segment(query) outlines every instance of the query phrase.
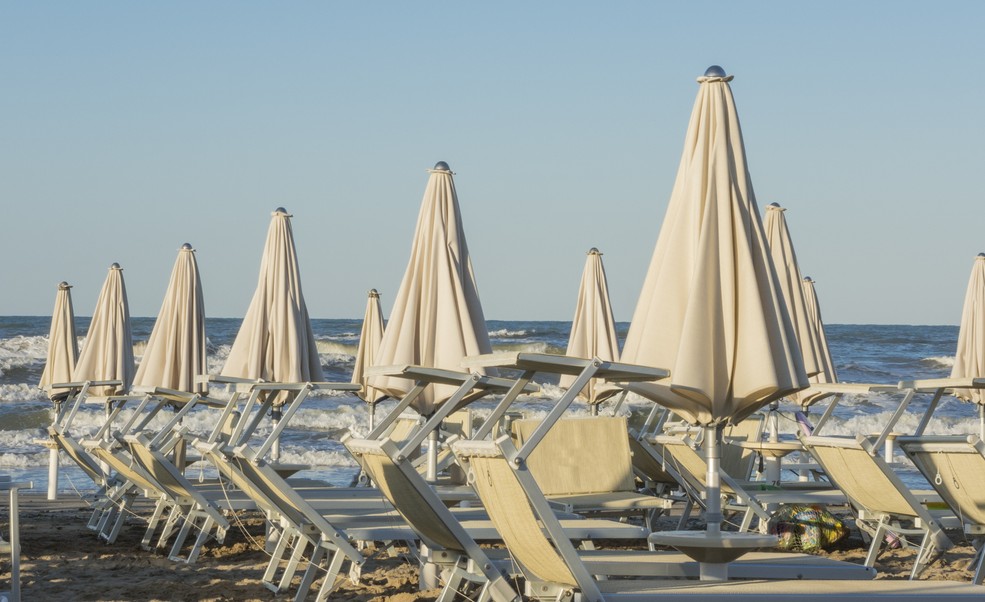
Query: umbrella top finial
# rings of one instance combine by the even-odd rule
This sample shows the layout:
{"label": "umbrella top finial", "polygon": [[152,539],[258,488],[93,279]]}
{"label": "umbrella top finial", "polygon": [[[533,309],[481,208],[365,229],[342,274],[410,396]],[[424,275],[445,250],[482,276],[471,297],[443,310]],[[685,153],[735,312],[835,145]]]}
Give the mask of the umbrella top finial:
{"label": "umbrella top finial", "polygon": [[588,251],[587,255],[602,255],[598,248],[594,247],[593,247]]}
{"label": "umbrella top finial", "polygon": [[807,276],[806,275],[803,279],[804,282],[812,283],[814,282],[811,277]]}
{"label": "umbrella top finial", "polygon": [[698,83],[713,82],[728,82],[732,80],[734,76],[727,75],[724,69],[718,65],[712,65],[707,69],[703,75],[697,78]]}
{"label": "umbrella top finial", "polygon": [[191,244],[186,242],[182,245],[181,250],[195,251]]}
{"label": "umbrella top finial", "polygon": [[722,67],[718,65],[712,65],[707,68],[704,74],[705,77],[726,77],[726,72]]}
{"label": "umbrella top finial", "polygon": [[779,204],[774,202],[775,203],[770,203],[767,207],[768,210],[786,211],[785,210],[785,208],[781,207]]}
{"label": "umbrella top finial", "polygon": [[450,172],[451,170],[447,162],[443,161],[438,161],[434,166],[433,171],[446,171]]}
{"label": "umbrella top finial", "polygon": [[977,255],[978,258],[985,258],[985,252],[982,252]]}
{"label": "umbrella top finial", "polygon": [[72,285],[65,281],[63,281],[59,283],[58,288],[60,290],[66,290],[72,288]]}
{"label": "umbrella top finial", "polygon": [[114,262],[110,267],[111,270],[122,270],[122,268],[119,263]]}
{"label": "umbrella top finial", "polygon": [[369,290],[368,295],[370,298],[379,298],[379,292],[374,288]]}

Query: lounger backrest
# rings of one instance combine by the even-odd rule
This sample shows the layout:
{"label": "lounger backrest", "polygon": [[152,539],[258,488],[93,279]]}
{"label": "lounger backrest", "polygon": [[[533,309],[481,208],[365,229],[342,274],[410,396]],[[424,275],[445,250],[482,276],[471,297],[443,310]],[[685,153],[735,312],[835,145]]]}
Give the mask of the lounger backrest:
{"label": "lounger backrest", "polygon": [[751,476],[756,458],[756,451],[730,444],[728,440],[739,441],[759,441],[762,434],[763,428],[763,415],[755,414],[741,421],[736,425],[727,425],[722,432],[726,442],[721,446],[721,466],[725,473],[739,480],[747,480]]}
{"label": "lounger backrest", "polygon": [[552,543],[543,533],[535,513],[528,500],[521,485],[503,455],[486,454],[469,456],[473,486],[507,547],[519,563],[536,578],[545,581],[573,587],[577,586],[576,579]]}
{"label": "lounger backrest", "polygon": [[444,419],[441,429],[450,435],[456,435],[467,440],[472,437],[472,413],[470,409],[466,408],[455,412]]}
{"label": "lounger backrest", "polygon": [[204,506],[209,506],[194,489],[190,482],[181,474],[175,466],[152,450],[147,446],[147,442],[141,434],[127,439],[131,455],[156,483],[155,489],[163,488],[165,493],[174,498],[192,498]]}
{"label": "lounger backrest", "polygon": [[255,456],[256,452],[248,446],[244,445],[237,448],[227,457],[232,465],[246,478],[251,482],[253,488],[259,489],[266,498],[277,507],[277,512],[283,515],[295,526],[311,525],[320,532],[323,540],[328,539],[351,560],[362,563],[362,556],[349,542],[346,535],[334,526],[289,485],[276,471],[263,460],[251,461],[248,457]]}
{"label": "lounger backrest", "polygon": [[241,471],[237,468],[226,454],[219,450],[217,445],[211,447],[206,444],[196,445],[200,453],[214,465],[220,473],[232,482],[237,488],[241,490],[252,500],[257,504],[258,509],[268,512],[280,513],[279,509],[260,488],[256,487],[253,482],[245,477]]}
{"label": "lounger backrest", "polygon": [[[635,491],[627,423],[625,417],[593,417],[587,418],[559,420],[535,448],[527,460],[527,465],[545,495],[564,495],[621,491]],[[519,448],[541,423],[536,420],[521,420],[513,423],[514,435]]]}
{"label": "lounger backrest", "polygon": [[335,531],[320,514],[312,510],[306,513],[305,503],[277,473],[267,466],[262,467],[255,464],[238,452],[228,458],[230,462],[251,484],[251,489],[257,489],[269,500],[276,505],[278,513],[283,514],[291,524],[298,525],[313,524],[321,530],[328,530]]}
{"label": "lounger backrest", "polygon": [[[708,465],[701,452],[692,448],[687,441],[679,437],[671,436],[659,436],[650,440],[651,445],[673,461],[673,466],[683,478],[687,479],[691,485],[702,491],[706,486]],[[735,495],[736,493],[724,480],[720,485],[721,493],[728,495]]]}
{"label": "lounger backrest", "polygon": [[126,461],[109,450],[102,446],[97,444],[90,448],[92,455],[101,461],[109,465],[111,469],[115,470],[119,476],[131,482],[145,492],[149,491],[153,492],[157,490],[157,486],[150,482],[143,473],[136,466]]}
{"label": "lounger backrest", "polygon": [[[661,483],[671,485],[677,485],[676,481],[665,469],[665,462],[654,455],[660,453],[649,444],[637,440],[634,436],[629,436],[628,439],[632,456],[632,465],[636,472],[642,477],[656,483]],[[650,449],[646,449],[648,445]]]}
{"label": "lounger backrest", "polygon": [[97,485],[105,485],[106,479],[101,468],[88,452],[87,452],[73,439],[64,435],[53,429],[49,429],[50,434],[60,449],[64,451]]}
{"label": "lounger backrest", "polygon": [[871,455],[858,441],[824,437],[809,437],[804,440],[811,454],[821,463],[828,475],[847,497],[869,511],[909,517],[916,517],[922,513],[900,492],[905,489],[902,483],[880,457]]}
{"label": "lounger backrest", "polygon": [[944,437],[913,438],[902,438],[898,441],[899,445],[945,501],[964,523],[978,525],[985,525],[985,457],[980,448],[975,446],[975,438],[970,442],[968,437],[962,436],[947,437],[952,441],[946,441]]}
{"label": "lounger backrest", "polygon": [[358,446],[360,459],[364,468],[378,488],[424,541],[429,545],[460,552],[465,552],[465,547],[447,526],[447,520],[455,520],[448,511],[444,517],[423,496],[431,494],[437,501],[439,506],[444,507],[420,474],[413,470],[405,471],[392,460],[380,446],[382,442],[361,440],[353,442]]}

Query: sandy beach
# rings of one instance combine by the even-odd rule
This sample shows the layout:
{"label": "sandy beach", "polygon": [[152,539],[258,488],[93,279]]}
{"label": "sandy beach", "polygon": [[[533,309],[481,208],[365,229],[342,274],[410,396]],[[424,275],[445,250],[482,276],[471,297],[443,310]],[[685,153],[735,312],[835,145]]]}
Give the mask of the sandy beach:
{"label": "sandy beach", "polygon": [[[94,601],[181,600],[239,601],[292,599],[293,591],[278,595],[270,592],[260,582],[268,558],[258,542],[262,541],[263,523],[259,516],[246,512],[233,522],[224,544],[208,543],[196,565],[187,565],[170,561],[163,552],[147,552],[138,546],[144,529],[138,521],[128,524],[115,544],[107,546],[85,527],[89,514],[86,503],[78,498],[66,498],[52,503],[37,494],[22,495],[22,591],[25,600],[90,600]],[[439,590],[419,592],[417,584],[418,567],[405,557],[390,558],[380,552],[366,563],[359,584],[354,584],[342,577],[331,599],[365,602],[435,600]],[[951,533],[957,545],[924,572],[921,579],[969,581],[971,576],[968,566],[975,550],[956,533]],[[878,579],[904,579],[908,576],[914,552],[910,550],[888,550],[877,560]],[[860,563],[864,560],[865,550],[857,531],[853,530],[851,536],[827,554],[831,557]],[[677,519],[667,518],[667,528],[671,527]]]}

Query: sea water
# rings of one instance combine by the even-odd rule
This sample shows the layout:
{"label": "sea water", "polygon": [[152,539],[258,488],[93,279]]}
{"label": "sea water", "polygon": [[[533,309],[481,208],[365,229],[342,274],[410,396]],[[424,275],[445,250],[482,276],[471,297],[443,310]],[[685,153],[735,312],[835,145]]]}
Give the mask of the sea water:
{"label": "sea water", "polygon": [[[0,317],[0,470],[19,480],[32,480],[37,491],[47,490],[48,451],[35,441],[46,439],[46,427],[51,423],[51,403],[37,386],[45,363],[50,317]],[[853,325],[828,325],[827,336],[840,381],[894,384],[902,379],[947,377],[953,364],[957,337],[957,326]],[[368,427],[368,406],[350,394],[320,393],[308,398],[281,438],[281,460],[315,467],[303,476],[323,479],[337,485],[349,484],[358,471],[356,465],[338,440],[349,430],[365,435]],[[491,321],[487,324],[494,351],[516,351],[564,353],[571,323],[556,321]],[[362,320],[315,319],[313,327],[326,381],[350,381]],[[869,434],[880,432],[900,400],[900,395],[847,396],[839,405],[824,433],[832,435]],[[927,432],[934,433],[976,433],[980,426],[973,406],[946,397]],[[217,374],[221,369],[240,325],[240,319],[207,319],[208,372]],[[542,397],[524,399],[520,408],[531,417],[543,416],[560,394],[556,377],[541,376]],[[95,485],[64,455],[60,462],[59,491],[91,492]],[[72,434],[79,437],[92,436],[105,421],[102,408],[85,408],[74,420]],[[206,436],[213,426],[214,412],[206,410],[192,412],[182,423],[193,433]],[[139,362],[153,325],[153,318],[133,318],[134,354]],[[919,395],[898,424],[897,432],[913,432],[930,396]],[[650,402],[631,395],[619,412],[640,423],[651,408]],[[778,414],[781,435],[798,431],[794,413],[799,407],[784,401]],[[894,466],[909,485],[924,488],[928,486],[900,454],[895,455]],[[489,414],[494,401],[481,401],[473,406],[477,419]],[[89,320],[80,317],[75,320],[81,349]],[[205,478],[214,474],[207,466],[194,465],[191,475]],[[568,411],[573,414],[588,414],[587,406],[578,402]],[[394,402],[382,402],[376,412],[383,416]],[[628,323],[617,324],[620,341],[625,338]],[[209,393],[215,397],[229,396],[224,390],[214,389]],[[269,426],[256,433],[259,438],[269,433]],[[161,425],[169,417],[166,411],[157,421]],[[810,414],[816,420],[820,408]]]}

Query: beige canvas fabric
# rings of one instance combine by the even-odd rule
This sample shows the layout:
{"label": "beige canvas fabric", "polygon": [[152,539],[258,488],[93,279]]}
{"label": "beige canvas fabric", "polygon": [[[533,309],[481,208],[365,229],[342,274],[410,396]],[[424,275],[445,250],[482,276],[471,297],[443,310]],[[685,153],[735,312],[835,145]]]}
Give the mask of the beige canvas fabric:
{"label": "beige canvas fabric", "polygon": [[[951,374],[951,378],[973,378],[985,376],[985,253],[977,255],[971,274],[964,303],[955,359]],[[961,399],[979,404],[985,404],[985,390],[972,388],[954,389],[954,394]]]}
{"label": "beige canvas fabric", "polygon": [[121,267],[115,262],[110,268],[93,312],[91,323],[72,376],[72,381],[118,380],[124,383],[119,387],[94,387],[89,390],[92,395],[103,395],[122,394],[129,390],[135,371],[132,336],[126,290]]}
{"label": "beige canvas fabric", "polygon": [[421,535],[427,538],[430,545],[436,544],[444,549],[464,552],[463,546],[449,529],[440,516],[424,501],[420,500],[420,494],[415,486],[393,461],[383,453],[374,454],[366,453],[360,457],[364,467],[374,483],[405,519]]}
{"label": "beige canvas fabric", "polygon": [[985,526],[985,480],[981,479],[985,471],[985,456],[971,445],[965,437],[961,437],[952,444],[939,444],[940,451],[906,449],[907,455],[927,478],[941,496],[965,523]]}
{"label": "beige canvas fabric", "polygon": [[512,472],[505,458],[474,456],[469,460],[475,477],[473,485],[497,530],[502,536],[509,550],[525,568],[542,580],[574,587],[578,582],[550,541],[545,535],[521,485]]}
{"label": "beige canvas fabric", "polygon": [[[837,382],[837,375],[827,341],[819,305],[817,299],[814,280],[806,276],[802,282],[802,286],[809,319],[815,334],[814,339],[817,346],[816,355],[820,363],[820,372],[808,378],[810,385]],[[809,388],[793,394],[790,398],[802,406],[806,407],[832,394],[813,391]]]}
{"label": "beige canvas fabric", "polygon": [[[606,275],[602,261],[602,253],[593,247],[588,253],[581,280],[576,307],[566,352],[570,356],[582,358],[598,358],[604,361],[619,361],[619,352],[615,324],[608,291]],[[618,388],[593,379],[582,391],[579,397],[591,404],[598,403],[619,392]],[[561,375],[559,386],[566,389],[570,387],[576,379],[576,375]]]}
{"label": "beige canvas fabric", "polygon": [[[629,447],[627,423],[625,417],[594,417],[577,419],[565,419],[557,421],[527,459],[527,465],[545,496],[572,494],[622,491],[635,491],[631,454]],[[519,448],[540,425],[540,420],[527,419],[513,422],[514,436]]]}
{"label": "beige canvas fabric", "polygon": [[693,423],[708,424],[743,418],[768,402],[805,387],[807,380],[798,344],[769,254],[747,166],[738,118],[729,84],[731,76],[702,76],[686,138],[683,155],[661,230],[621,357],[622,361],[670,369],[669,385],[647,385],[659,402]]}
{"label": "beige canvas fabric", "polygon": [[363,375],[366,369],[373,366],[373,362],[379,350],[384,331],[384,325],[380,303],[380,294],[374,288],[368,292],[368,299],[360,334],[351,383],[360,384],[363,388],[357,395],[367,403],[374,404],[386,397],[386,393],[369,385],[369,379]]}
{"label": "beige canvas fabric", "polygon": [[134,386],[161,387],[193,393],[206,393],[206,384],[194,382],[197,375],[207,374],[204,298],[194,249],[187,242],[179,251],[162,305],[134,379]]}
{"label": "beige canvas fabric", "polygon": [[803,291],[802,277],[785,216],[786,210],[775,202],[767,206],[764,222],[764,229],[769,250],[792,324],[795,330],[803,359],[805,371],[808,377],[817,374],[821,369],[821,363],[818,357],[818,345],[815,339],[815,332],[811,325]]}
{"label": "beige canvas fabric", "polygon": [[45,366],[38,386],[50,397],[60,395],[58,390],[52,390],[51,384],[70,382],[79,354],[74,319],[74,313],[71,296],[71,286],[66,282],[61,282],[58,286],[49,334],[49,342]]}
{"label": "beige canvas fabric", "polygon": [[274,382],[315,382],[323,380],[322,370],[308,313],[302,293],[300,274],[289,213],[279,207],[272,215],[261,262],[258,286],[222,371],[223,376],[258,379]]}
{"label": "beige canvas fabric", "polygon": [[[380,366],[409,364],[461,371],[461,360],[467,356],[491,353],[491,348],[466,241],[452,171],[441,161],[430,173],[415,231],[408,265],[394,302],[375,364]],[[453,394],[457,386],[435,384],[428,388],[415,404],[415,409],[425,415],[432,413],[435,406]],[[413,381],[392,377],[376,377],[370,380],[372,385],[395,397],[400,397],[413,387]]]}

